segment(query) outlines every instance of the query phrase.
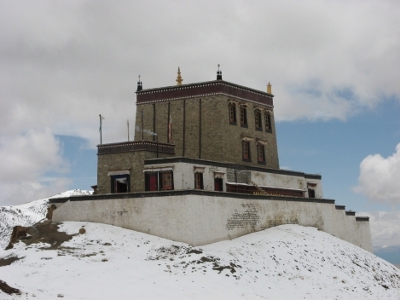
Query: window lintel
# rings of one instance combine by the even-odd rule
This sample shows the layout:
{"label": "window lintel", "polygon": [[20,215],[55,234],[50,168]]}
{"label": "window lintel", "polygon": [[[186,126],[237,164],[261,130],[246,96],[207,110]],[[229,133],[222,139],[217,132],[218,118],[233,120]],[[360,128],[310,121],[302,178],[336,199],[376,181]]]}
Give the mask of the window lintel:
{"label": "window lintel", "polygon": [[265,140],[257,138],[256,140],[256,144],[259,145],[259,144],[262,145],[266,145],[269,143]]}
{"label": "window lintel", "polygon": [[254,138],[247,136],[242,135],[241,138],[242,141],[248,141],[249,142],[254,141]]}
{"label": "window lintel", "polygon": [[205,167],[194,166],[193,169],[195,174],[196,173],[204,173],[205,171]]}
{"label": "window lintel", "polygon": [[119,170],[117,171],[111,171],[107,173],[107,176],[125,175],[130,175],[130,170]]}

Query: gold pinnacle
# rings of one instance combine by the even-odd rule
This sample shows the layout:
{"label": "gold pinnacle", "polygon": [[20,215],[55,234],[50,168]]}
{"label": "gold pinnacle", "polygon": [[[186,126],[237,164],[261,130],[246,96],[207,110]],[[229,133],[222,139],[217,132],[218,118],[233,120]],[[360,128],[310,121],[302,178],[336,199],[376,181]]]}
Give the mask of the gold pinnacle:
{"label": "gold pinnacle", "polygon": [[269,81],[267,87],[267,92],[268,94],[272,94],[272,87]]}
{"label": "gold pinnacle", "polygon": [[176,81],[178,86],[182,85],[183,78],[181,76],[180,67],[178,67],[178,75]]}

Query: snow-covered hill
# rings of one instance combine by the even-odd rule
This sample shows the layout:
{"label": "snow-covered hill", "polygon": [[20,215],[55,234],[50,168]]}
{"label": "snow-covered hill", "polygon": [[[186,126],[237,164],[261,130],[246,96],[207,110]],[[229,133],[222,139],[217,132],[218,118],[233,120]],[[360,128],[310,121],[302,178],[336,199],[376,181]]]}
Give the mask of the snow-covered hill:
{"label": "snow-covered hill", "polygon": [[[20,259],[0,268],[0,279],[23,292],[21,296],[10,296],[0,292],[0,299],[57,299],[61,297],[68,299],[364,299],[400,299],[400,270],[389,263],[360,248],[313,228],[296,225],[284,225],[248,235],[232,240],[194,248],[188,245],[125,229],[102,224],[65,222],[58,230],[76,235],[55,250],[44,250],[50,246],[42,243],[28,246],[21,242],[17,243],[12,250],[0,250],[0,256],[11,261],[13,256]],[[77,234],[82,227],[86,233]]]}
{"label": "snow-covered hill", "polygon": [[0,248],[6,247],[9,241],[9,238],[12,231],[13,227],[18,225],[23,226],[30,226],[34,224],[44,218],[47,212],[47,207],[48,199],[52,198],[63,197],[68,197],[74,195],[85,195],[90,194],[93,192],[76,189],[60,193],[55,195],[48,198],[40,199],[26,204],[14,206],[0,206]]}

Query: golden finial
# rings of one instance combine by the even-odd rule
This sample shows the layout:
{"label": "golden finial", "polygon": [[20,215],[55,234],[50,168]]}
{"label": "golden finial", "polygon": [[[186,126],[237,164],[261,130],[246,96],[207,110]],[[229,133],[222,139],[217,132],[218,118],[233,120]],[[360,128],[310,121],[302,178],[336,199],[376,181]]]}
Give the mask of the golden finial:
{"label": "golden finial", "polygon": [[176,81],[178,86],[182,85],[183,77],[182,79],[180,69],[178,66],[178,73],[177,73],[178,75]]}
{"label": "golden finial", "polygon": [[269,81],[267,87],[267,92],[268,94],[272,94],[272,87]]}

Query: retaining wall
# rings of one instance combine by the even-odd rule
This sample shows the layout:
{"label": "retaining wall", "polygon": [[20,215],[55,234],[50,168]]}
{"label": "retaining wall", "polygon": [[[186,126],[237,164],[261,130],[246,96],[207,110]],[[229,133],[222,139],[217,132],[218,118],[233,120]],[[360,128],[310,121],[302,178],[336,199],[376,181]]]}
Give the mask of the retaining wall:
{"label": "retaining wall", "polygon": [[[58,208],[53,212],[53,221],[83,221],[103,223],[130,229],[177,241],[183,242],[196,246],[208,244],[218,241],[232,239],[249,233],[284,224],[296,224],[315,227],[323,231],[354,244],[372,253],[372,243],[368,218],[356,218],[354,213],[346,214],[343,206],[334,206],[334,200],[293,198],[283,197],[266,197],[251,195],[240,195],[228,193],[198,192],[194,190],[188,191],[161,193],[147,193],[77,197],[72,197],[66,202],[57,204]],[[65,201],[60,199],[53,199],[53,203]]]}

